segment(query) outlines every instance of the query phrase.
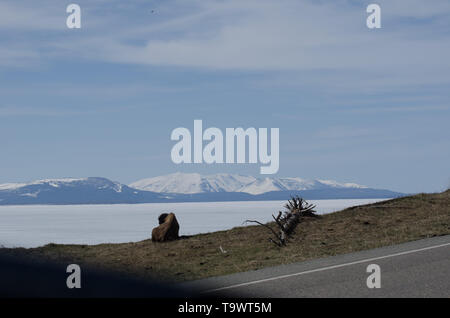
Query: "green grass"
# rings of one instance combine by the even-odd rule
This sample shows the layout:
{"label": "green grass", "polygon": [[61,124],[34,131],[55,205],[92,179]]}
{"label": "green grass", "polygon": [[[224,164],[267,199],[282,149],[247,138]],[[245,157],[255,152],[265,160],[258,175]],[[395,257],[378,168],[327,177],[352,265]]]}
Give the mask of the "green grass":
{"label": "green grass", "polygon": [[[43,247],[28,249],[21,248],[13,249],[0,249],[1,254],[25,255],[38,261],[50,260],[115,271],[145,278],[157,276],[179,281],[196,279],[257,269],[269,266],[284,264],[385,246],[430,237],[450,234],[450,190],[442,193],[432,194],[423,194],[395,199],[367,205],[353,207],[315,219],[308,219],[299,225],[296,233],[286,247],[280,248],[268,241],[270,234],[266,228],[259,226],[236,227],[230,230],[191,236],[176,241],[164,243],[154,243],[150,240],[133,243],[89,245],[64,245],[50,244]],[[228,252],[224,254],[219,250],[220,246]]]}

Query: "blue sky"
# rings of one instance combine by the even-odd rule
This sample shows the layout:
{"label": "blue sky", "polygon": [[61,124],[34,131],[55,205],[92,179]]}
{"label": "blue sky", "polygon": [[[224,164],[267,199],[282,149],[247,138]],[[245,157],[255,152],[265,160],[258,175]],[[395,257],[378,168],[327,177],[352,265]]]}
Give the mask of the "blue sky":
{"label": "blue sky", "polygon": [[82,29],[72,31],[66,27],[66,6],[71,2],[57,1],[7,1],[0,2],[0,183],[26,181],[45,178],[101,176],[126,183],[139,179],[178,171],[208,173],[224,172],[258,175],[260,164],[228,165],[175,165],[170,158],[172,129],[179,127],[193,128],[193,119],[202,119],[205,127],[255,127],[280,128],[280,167],[278,176],[297,176],[307,178],[324,178],[407,192],[440,191],[450,186],[450,60],[450,2],[446,0],[427,1],[409,0],[376,1],[382,8],[382,29],[370,30],[365,25],[367,1],[328,1],[204,0],[154,1],[78,0],[82,13]]}

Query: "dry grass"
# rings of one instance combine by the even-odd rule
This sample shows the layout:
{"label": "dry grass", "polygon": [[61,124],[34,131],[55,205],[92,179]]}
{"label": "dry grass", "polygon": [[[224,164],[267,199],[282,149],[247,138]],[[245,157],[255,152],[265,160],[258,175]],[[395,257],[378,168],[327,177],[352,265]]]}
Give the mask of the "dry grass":
{"label": "dry grass", "polygon": [[[135,243],[88,245],[62,245],[50,244],[36,249],[0,249],[0,253],[25,255],[40,261],[48,259],[116,271],[142,277],[151,277],[156,275],[175,280],[190,280],[242,271],[253,270],[269,266],[289,263],[379,247],[434,236],[450,234],[450,191],[436,194],[421,194],[347,209],[315,219],[309,219],[299,225],[296,234],[287,247],[279,248],[268,241],[268,230],[260,226],[237,227],[230,230],[192,236],[177,241],[165,243],[154,243],[148,240]],[[228,252],[224,254],[219,250],[220,245]]]}

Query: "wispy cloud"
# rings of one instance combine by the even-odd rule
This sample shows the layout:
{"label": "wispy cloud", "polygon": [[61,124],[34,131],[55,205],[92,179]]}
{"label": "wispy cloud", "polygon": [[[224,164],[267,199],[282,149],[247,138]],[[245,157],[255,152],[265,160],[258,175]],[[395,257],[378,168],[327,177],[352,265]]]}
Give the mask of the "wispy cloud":
{"label": "wispy cloud", "polygon": [[328,127],[325,129],[316,132],[313,136],[313,138],[328,139],[345,139],[347,140],[351,138],[367,137],[368,136],[375,135],[380,132],[373,129],[365,128],[354,127],[342,126],[336,126],[332,127]]}
{"label": "wispy cloud", "polygon": [[63,9],[65,13],[65,8],[63,2],[43,0],[34,2],[14,1],[7,0],[0,3],[0,29],[8,31],[15,31],[22,30],[26,32],[32,32],[45,30],[48,31],[63,30],[65,26],[65,18],[63,14],[58,14]]}
{"label": "wispy cloud", "polygon": [[79,110],[73,109],[55,108],[43,107],[5,106],[0,106],[0,117],[12,117],[37,116],[48,117],[71,116],[92,114],[96,112],[92,110]]}
{"label": "wispy cloud", "polygon": [[[365,8],[363,4],[357,5],[347,1],[318,2],[314,1],[285,1],[281,2],[261,0],[237,1],[194,1],[188,2],[170,1],[157,4],[157,14],[148,13],[139,15],[138,6],[127,8],[126,13],[137,15],[135,21],[116,12],[109,11],[106,2],[88,3],[85,16],[88,25],[77,35],[69,34],[64,27],[62,10],[45,11],[52,1],[46,1],[30,8],[12,6],[10,1],[2,6],[7,9],[8,18],[1,23],[13,29],[26,30],[44,29],[61,30],[52,36],[30,40],[30,52],[40,51],[43,57],[52,57],[56,55],[75,56],[118,63],[190,67],[204,69],[239,70],[305,71],[312,70],[336,70],[340,72],[363,71],[366,75],[384,74],[384,78],[368,78],[373,81],[391,80],[396,83],[412,77],[424,84],[450,67],[450,42],[449,33],[441,30],[450,13],[448,1],[438,0],[429,6],[420,1],[409,1],[407,8],[404,1],[380,1],[383,9],[384,28],[375,31],[365,28]],[[426,20],[426,26],[416,23],[405,18]],[[110,6],[119,5],[114,0]],[[101,14],[102,5],[106,13]],[[427,76],[421,76],[426,69]]]}
{"label": "wispy cloud", "polygon": [[431,112],[450,111],[450,105],[422,105],[418,106],[400,106],[368,107],[359,107],[351,108],[344,111],[350,112],[359,113],[396,113],[394,112],[400,113],[423,112]]}
{"label": "wispy cloud", "polygon": [[60,107],[54,106],[40,106],[8,105],[6,106],[0,106],[0,117],[69,117],[74,116],[97,115],[101,115],[109,113],[117,113],[131,110],[139,108],[133,105],[119,106],[113,106],[89,108],[90,109],[82,108],[78,108],[59,106]]}

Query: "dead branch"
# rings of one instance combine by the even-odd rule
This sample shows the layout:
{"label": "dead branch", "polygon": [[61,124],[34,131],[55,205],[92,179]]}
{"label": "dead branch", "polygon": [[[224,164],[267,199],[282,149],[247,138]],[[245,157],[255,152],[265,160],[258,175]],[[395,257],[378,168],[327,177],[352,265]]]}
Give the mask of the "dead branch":
{"label": "dead branch", "polygon": [[279,211],[277,218],[273,214],[272,216],[278,228],[278,232],[268,225],[255,220],[247,220],[246,222],[256,223],[269,229],[274,236],[274,238],[269,238],[269,240],[278,246],[281,247],[286,245],[288,240],[294,233],[297,226],[301,221],[305,217],[319,217],[315,213],[315,206],[306,202],[305,200],[297,196],[298,197],[292,197],[285,206],[286,212]]}
{"label": "dead branch", "polygon": [[266,224],[264,224],[258,221],[254,220],[247,220],[244,222],[249,223],[247,222],[256,223],[267,228],[276,236],[278,236],[278,235],[271,227]]}

